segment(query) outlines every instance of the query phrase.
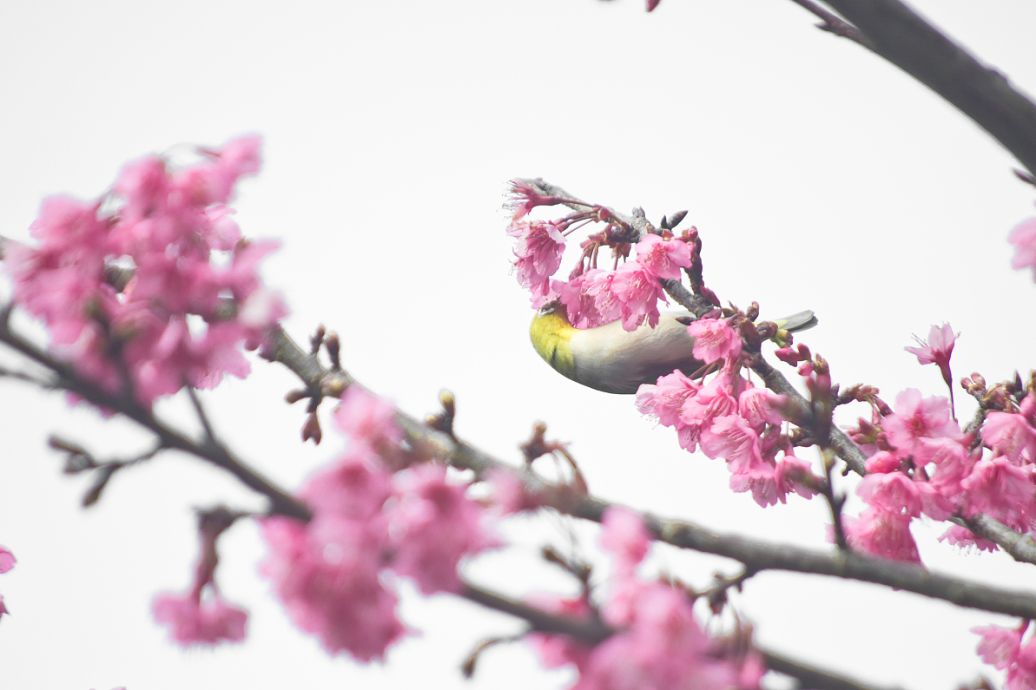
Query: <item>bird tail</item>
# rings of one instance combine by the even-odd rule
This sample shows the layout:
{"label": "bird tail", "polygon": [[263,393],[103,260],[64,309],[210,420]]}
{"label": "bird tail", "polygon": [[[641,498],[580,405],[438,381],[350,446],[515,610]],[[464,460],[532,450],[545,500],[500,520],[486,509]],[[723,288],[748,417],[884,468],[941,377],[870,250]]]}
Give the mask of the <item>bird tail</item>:
{"label": "bird tail", "polygon": [[809,329],[818,324],[818,319],[812,310],[805,310],[780,319],[775,320],[779,328],[785,329],[790,332],[795,332]]}

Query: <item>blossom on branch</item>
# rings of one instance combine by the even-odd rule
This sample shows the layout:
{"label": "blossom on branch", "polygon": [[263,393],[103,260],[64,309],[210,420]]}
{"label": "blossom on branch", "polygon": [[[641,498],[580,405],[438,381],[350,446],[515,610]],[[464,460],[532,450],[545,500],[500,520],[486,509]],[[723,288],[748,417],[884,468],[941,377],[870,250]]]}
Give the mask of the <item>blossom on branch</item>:
{"label": "blossom on branch", "polygon": [[313,474],[298,494],[314,513],[308,523],[278,516],[262,520],[262,533],[269,551],[261,567],[296,626],[316,636],[330,654],[345,652],[364,662],[382,658],[390,645],[407,632],[398,615],[397,575],[412,579],[423,593],[458,590],[460,561],[496,544],[490,533],[488,511],[467,496],[467,485],[451,481],[445,467],[405,453],[394,406],[356,385],[347,389],[334,415],[348,445],[335,461]]}
{"label": "blossom on branch", "polygon": [[[615,562],[615,571],[601,607],[604,621],[614,629],[613,633],[595,645],[558,635],[538,633],[527,636],[547,667],[574,665],[579,675],[569,690],[640,690],[646,688],[662,688],[676,690],[754,690],[765,671],[757,656],[742,644],[732,644],[710,636],[697,621],[693,611],[693,601],[686,591],[669,583],[644,579],[635,572],[648,550],[647,531],[639,515],[626,509],[612,508],[604,514],[601,541]],[[581,597],[573,599],[549,599],[543,607],[551,611],[587,621],[592,620],[593,602]]]}
{"label": "blossom on branch", "polygon": [[742,347],[741,337],[731,327],[728,322],[724,320],[703,318],[692,322],[688,327],[688,332],[694,340],[693,353],[696,359],[707,364],[722,360],[729,366],[733,366],[740,355]]}
{"label": "blossom on branch", "polygon": [[167,594],[158,596],[153,603],[153,613],[156,621],[169,627],[171,638],[180,645],[211,645],[221,642],[239,642],[244,639],[247,619],[247,612],[226,602],[217,596],[203,601],[195,593],[191,592],[184,595]]}
{"label": "blossom on branch", "polygon": [[110,195],[86,203],[60,196],[46,199],[32,228],[36,246],[9,245],[4,262],[13,279],[15,302],[45,322],[56,350],[80,372],[111,392],[130,392],[145,406],[188,385],[200,388],[213,387],[227,374],[243,378],[250,370],[241,348],[259,346],[267,328],[286,313],[281,299],[264,287],[258,275],[259,262],[277,245],[245,242],[227,205],[240,179],[259,170],[259,138],[242,136],[218,149],[199,149],[201,162],[175,170],[160,156],[147,157],[123,167]]}
{"label": "blossom on branch", "polygon": [[919,363],[923,365],[930,364],[937,364],[945,383],[952,388],[952,378],[950,366],[950,360],[956,339],[959,334],[955,334],[947,322],[941,326],[931,325],[927,340],[921,340],[915,336],[918,347],[906,346],[905,350],[917,356]]}
{"label": "blossom on branch", "polygon": [[1004,690],[1030,690],[1036,686],[1036,641],[1032,635],[1023,643],[1023,638],[1030,622],[1024,620],[1017,628],[1012,629],[995,626],[976,627],[971,631],[981,636],[977,651],[984,662],[998,669],[1007,671]]}
{"label": "blossom on branch", "polygon": [[532,298],[532,305],[538,308],[556,297],[551,288],[550,279],[560,267],[565,247],[565,239],[562,233],[563,227],[549,221],[515,221],[508,230],[508,234],[516,239],[514,251],[516,269],[519,283],[529,291]]}

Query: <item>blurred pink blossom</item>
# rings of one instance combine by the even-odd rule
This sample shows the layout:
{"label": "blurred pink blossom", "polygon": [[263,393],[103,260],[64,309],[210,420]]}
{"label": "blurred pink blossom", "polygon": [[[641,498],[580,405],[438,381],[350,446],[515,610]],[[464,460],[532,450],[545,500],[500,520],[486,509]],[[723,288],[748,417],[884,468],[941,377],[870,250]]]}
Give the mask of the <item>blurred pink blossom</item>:
{"label": "blurred pink blossom", "polygon": [[1012,230],[1009,236],[1009,241],[1014,247],[1015,253],[1012,259],[1011,267],[1015,269],[1031,268],[1033,272],[1033,277],[1036,281],[1036,218],[1029,218],[1018,225]]}
{"label": "blurred pink blossom", "polygon": [[181,645],[186,646],[198,644],[211,645],[223,642],[239,642],[244,639],[247,619],[247,612],[224,601],[219,596],[202,601],[194,591],[184,595],[166,594],[157,596],[153,603],[153,615],[158,622],[169,627],[170,635],[174,641]]}
{"label": "blurred pink blossom", "polygon": [[879,557],[901,561],[920,563],[920,558],[915,541],[909,529],[911,516],[898,512],[888,512],[869,506],[856,518],[845,516],[843,522],[848,542],[851,547]]}

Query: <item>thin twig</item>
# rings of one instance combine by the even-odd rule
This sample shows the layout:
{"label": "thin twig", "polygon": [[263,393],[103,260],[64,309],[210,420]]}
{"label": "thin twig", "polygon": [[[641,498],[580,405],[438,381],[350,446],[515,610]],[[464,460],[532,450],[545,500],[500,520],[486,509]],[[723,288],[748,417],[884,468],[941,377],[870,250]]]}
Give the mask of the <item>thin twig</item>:
{"label": "thin twig", "polygon": [[843,508],[846,500],[844,495],[836,495],[834,487],[833,476],[834,461],[831,449],[825,448],[821,450],[826,480],[821,487],[821,492],[827,502],[831,515],[835,542],[839,550],[845,552],[849,551],[849,545],[842,518]]}
{"label": "thin twig", "polygon": [[871,48],[869,41],[856,27],[835,14],[825,9],[812,0],[790,0],[796,4],[805,9],[821,20],[816,26],[823,31],[831,33],[853,41],[867,48]]}
{"label": "thin twig", "polygon": [[221,445],[217,438],[211,421],[194,387],[189,382],[184,381],[184,388],[189,399],[198,421],[201,426],[207,442],[215,447],[219,447]]}

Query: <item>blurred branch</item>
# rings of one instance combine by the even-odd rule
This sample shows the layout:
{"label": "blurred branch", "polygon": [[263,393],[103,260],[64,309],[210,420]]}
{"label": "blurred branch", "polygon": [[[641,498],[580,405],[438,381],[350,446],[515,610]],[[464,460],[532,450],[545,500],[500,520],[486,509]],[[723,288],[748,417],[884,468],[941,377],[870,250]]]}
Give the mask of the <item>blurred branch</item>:
{"label": "blurred branch", "polygon": [[[584,619],[550,613],[520,601],[470,583],[465,583],[458,595],[481,606],[522,619],[529,624],[530,632],[561,634],[593,644],[599,643],[615,632],[599,620]],[[764,662],[769,670],[789,677],[797,681],[797,687],[818,690],[894,690],[859,681],[837,673],[822,669],[775,652],[754,648],[763,656]]]}
{"label": "blurred branch", "polygon": [[[1036,104],[1014,87],[1002,73],[985,65],[899,0],[822,0],[825,4],[836,10],[844,20],[824,11],[815,1],[791,0],[825,21],[821,28],[852,39],[901,69],[942,97],[996,139],[1032,173],[1036,173]],[[862,39],[831,29],[842,21],[857,31]],[[836,23],[831,25],[826,15],[830,15]]]}
{"label": "blurred branch", "polygon": [[113,410],[132,420],[155,436],[161,447],[185,452],[228,471],[246,485],[269,499],[271,512],[301,518],[309,517],[309,509],[297,499],[282,490],[220,445],[207,442],[198,442],[159,419],[153,411],[127,395],[108,391],[76,372],[74,368],[53,356],[13,330],[7,317],[0,320],[0,342],[51,372],[55,377],[55,385],[79,396],[103,410]]}

